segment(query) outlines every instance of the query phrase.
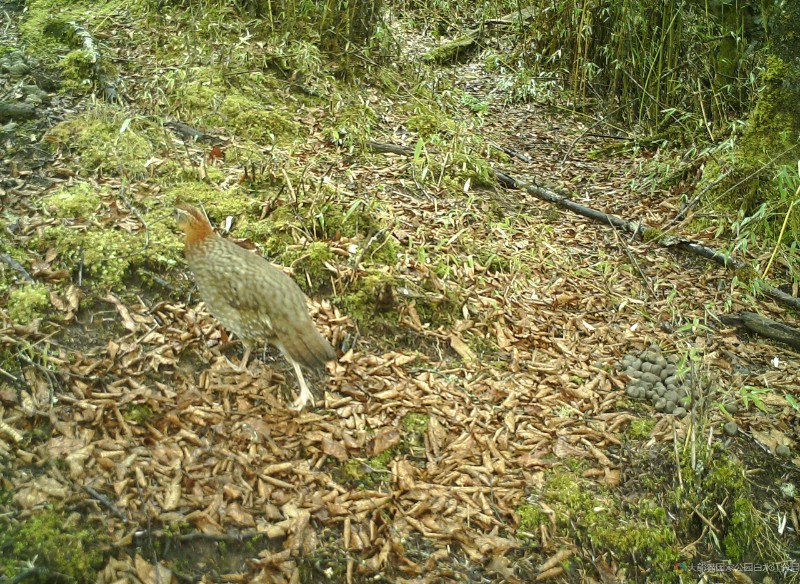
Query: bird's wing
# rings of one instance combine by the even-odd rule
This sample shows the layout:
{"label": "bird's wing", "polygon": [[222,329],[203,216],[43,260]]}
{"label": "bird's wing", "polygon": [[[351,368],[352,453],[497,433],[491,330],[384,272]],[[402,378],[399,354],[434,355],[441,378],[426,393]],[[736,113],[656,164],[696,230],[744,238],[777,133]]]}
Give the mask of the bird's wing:
{"label": "bird's wing", "polygon": [[272,328],[272,321],[293,322],[306,315],[305,296],[288,275],[259,256],[242,249],[242,260],[236,273],[227,278],[224,284],[226,299],[230,305],[249,319],[256,320]]}

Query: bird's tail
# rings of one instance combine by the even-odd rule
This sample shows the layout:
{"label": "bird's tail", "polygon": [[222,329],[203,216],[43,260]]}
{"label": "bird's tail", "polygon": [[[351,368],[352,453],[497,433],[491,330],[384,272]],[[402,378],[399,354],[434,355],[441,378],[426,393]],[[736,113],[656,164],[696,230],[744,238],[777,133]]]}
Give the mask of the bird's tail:
{"label": "bird's tail", "polygon": [[296,362],[310,369],[318,371],[324,371],[326,362],[337,360],[336,352],[328,341],[319,332],[315,326],[306,331],[289,333],[281,335],[279,348],[288,359]]}

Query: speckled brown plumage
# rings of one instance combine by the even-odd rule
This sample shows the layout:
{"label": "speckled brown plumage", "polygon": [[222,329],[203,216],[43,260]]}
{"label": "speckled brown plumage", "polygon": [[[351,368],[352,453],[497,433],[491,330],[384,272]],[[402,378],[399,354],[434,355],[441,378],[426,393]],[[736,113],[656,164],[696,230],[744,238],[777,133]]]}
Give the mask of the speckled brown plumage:
{"label": "speckled brown plumage", "polygon": [[178,225],[185,233],[185,255],[201,296],[212,314],[225,326],[242,339],[246,347],[243,366],[249,355],[252,343],[265,340],[275,345],[293,366],[300,385],[300,395],[293,405],[294,409],[302,409],[308,401],[315,403],[303,377],[300,365],[317,370],[324,370],[326,362],[336,359],[335,351],[318,330],[307,312],[304,293],[288,275],[261,257],[215,234],[206,217],[197,209],[188,205],[181,205],[178,210]]}

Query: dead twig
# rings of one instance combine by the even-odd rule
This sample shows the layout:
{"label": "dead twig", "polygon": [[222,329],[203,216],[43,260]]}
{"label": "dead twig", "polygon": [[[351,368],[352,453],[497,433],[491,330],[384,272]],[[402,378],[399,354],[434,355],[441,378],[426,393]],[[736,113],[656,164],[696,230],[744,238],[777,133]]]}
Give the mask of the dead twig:
{"label": "dead twig", "polygon": [[90,486],[84,486],[84,490],[101,504],[109,510],[125,524],[129,524],[129,520],[127,517],[113,502]]}
{"label": "dead twig", "polygon": [[638,263],[635,257],[631,251],[628,245],[619,235],[619,234],[612,224],[612,229],[618,242],[631,263],[634,267],[645,285],[652,296],[655,296],[655,292],[649,280],[644,273]]}
{"label": "dead twig", "polygon": [[26,281],[33,282],[34,278],[30,274],[22,265],[13,258],[7,254],[3,253],[0,255],[0,259],[14,270],[21,274]]}
{"label": "dead twig", "polygon": [[253,531],[219,534],[214,534],[198,532],[193,532],[182,534],[175,534],[160,530],[148,532],[140,531],[135,533],[134,538],[150,537],[155,538],[165,538],[180,542],[198,541],[239,542],[258,537],[269,537],[265,532]]}

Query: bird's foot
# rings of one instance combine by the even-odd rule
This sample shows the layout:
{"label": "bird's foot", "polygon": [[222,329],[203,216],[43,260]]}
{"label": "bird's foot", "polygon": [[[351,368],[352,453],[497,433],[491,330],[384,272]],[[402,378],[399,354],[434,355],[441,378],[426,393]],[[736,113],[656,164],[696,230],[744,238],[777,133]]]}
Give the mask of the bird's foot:
{"label": "bird's foot", "polygon": [[246,364],[242,363],[237,364],[230,360],[229,358],[225,357],[226,362],[231,370],[237,373],[247,373],[253,377],[257,376],[248,368]]}
{"label": "bird's foot", "polygon": [[315,406],[315,400],[312,393],[305,388],[302,389],[297,399],[293,401],[291,405],[289,406],[291,410],[298,411],[302,411],[305,407],[308,402],[310,402],[312,407]]}

